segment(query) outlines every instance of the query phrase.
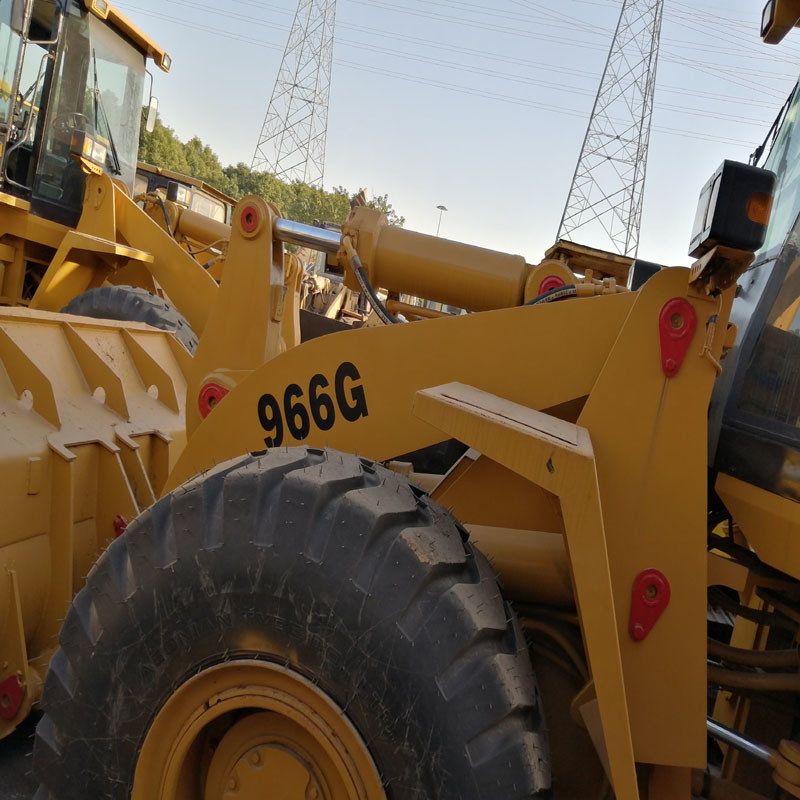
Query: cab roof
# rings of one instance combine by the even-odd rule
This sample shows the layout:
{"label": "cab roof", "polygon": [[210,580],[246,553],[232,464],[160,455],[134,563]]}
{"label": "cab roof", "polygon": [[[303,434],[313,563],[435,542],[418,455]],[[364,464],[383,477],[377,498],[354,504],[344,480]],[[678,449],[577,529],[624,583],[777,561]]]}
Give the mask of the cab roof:
{"label": "cab roof", "polygon": [[168,72],[171,65],[171,59],[165,50],[158,45],[107,0],[83,0],[85,7],[96,16],[106,21],[131,41],[152,59],[163,71]]}

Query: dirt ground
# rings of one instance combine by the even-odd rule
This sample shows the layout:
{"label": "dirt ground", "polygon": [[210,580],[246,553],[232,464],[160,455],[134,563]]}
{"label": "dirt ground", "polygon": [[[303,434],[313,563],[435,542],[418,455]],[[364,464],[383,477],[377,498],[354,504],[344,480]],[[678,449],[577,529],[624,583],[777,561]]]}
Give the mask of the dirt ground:
{"label": "dirt ground", "polygon": [[0,800],[30,800],[37,786],[31,774],[31,767],[34,730],[39,714],[32,714],[14,733],[0,742]]}

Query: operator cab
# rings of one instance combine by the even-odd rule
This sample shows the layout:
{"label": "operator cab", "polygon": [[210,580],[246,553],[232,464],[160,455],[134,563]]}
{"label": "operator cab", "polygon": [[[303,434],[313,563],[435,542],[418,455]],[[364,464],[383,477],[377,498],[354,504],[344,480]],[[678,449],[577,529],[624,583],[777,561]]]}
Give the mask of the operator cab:
{"label": "operator cab", "polygon": [[764,167],[777,175],[772,211],[764,242],[750,267],[739,279],[731,319],[738,328],[737,343],[724,362],[724,373],[716,385],[710,412],[711,448],[712,462],[716,470],[779,495],[800,501],[800,125],[800,92],[796,86]]}
{"label": "operator cab", "polygon": [[163,70],[169,69],[169,57],[104,0],[0,0],[0,107],[0,191],[31,202],[31,213],[72,227],[76,224],[82,209],[85,171],[75,156],[81,156],[133,192],[136,169],[147,55],[152,56]]}

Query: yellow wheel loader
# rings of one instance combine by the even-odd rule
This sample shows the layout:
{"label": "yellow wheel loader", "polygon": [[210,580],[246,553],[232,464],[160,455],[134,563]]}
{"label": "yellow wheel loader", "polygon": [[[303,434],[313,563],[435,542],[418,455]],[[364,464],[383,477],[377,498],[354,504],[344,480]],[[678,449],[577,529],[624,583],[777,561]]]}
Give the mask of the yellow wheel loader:
{"label": "yellow wheel loader", "polygon": [[137,165],[134,195],[140,197],[157,191],[164,198],[184,208],[188,208],[220,222],[229,224],[235,203],[234,199],[203,181],[171,170],[139,161]]}
{"label": "yellow wheel loader", "polygon": [[[273,798],[371,800],[561,798],[681,799],[800,796],[798,629],[800,624],[800,284],[795,95],[764,170],[726,162],[700,195],[691,270],[633,263],[629,291],[615,275],[628,265],[563,243],[535,267],[522,258],[393,228],[379,212],[357,206],[339,232],[297,224],[253,195],[236,204],[229,229],[208,218],[180,217],[195,242],[226,241],[219,281],[132,198],[146,56],[167,68],[169,57],[105,0],[0,0],[2,164],[0,258],[5,309],[0,309],[0,734],[6,736],[40,703],[34,758],[39,798]],[[319,250],[385,324],[299,340],[301,268],[284,250],[286,243]],[[66,315],[59,310],[85,291],[123,285],[161,287],[200,338],[193,357],[173,334],[144,323]],[[769,2],[761,35],[777,41],[800,20],[800,2]],[[406,313],[432,303],[466,310],[403,324]]]}

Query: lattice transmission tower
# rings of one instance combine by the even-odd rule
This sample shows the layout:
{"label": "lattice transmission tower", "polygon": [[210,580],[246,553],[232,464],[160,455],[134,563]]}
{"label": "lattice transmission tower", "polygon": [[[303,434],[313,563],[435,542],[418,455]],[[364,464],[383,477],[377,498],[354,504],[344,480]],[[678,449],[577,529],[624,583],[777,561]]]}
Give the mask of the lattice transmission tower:
{"label": "lattice transmission tower", "polygon": [[558,238],[595,246],[629,256],[635,256],[638,248],[640,225],[663,7],[663,0],[624,0],[620,15],[559,228]]}
{"label": "lattice transmission tower", "polygon": [[298,6],[251,166],[254,171],[268,171],[285,181],[299,180],[321,189],[323,181],[335,20],[336,0],[299,0]]}

